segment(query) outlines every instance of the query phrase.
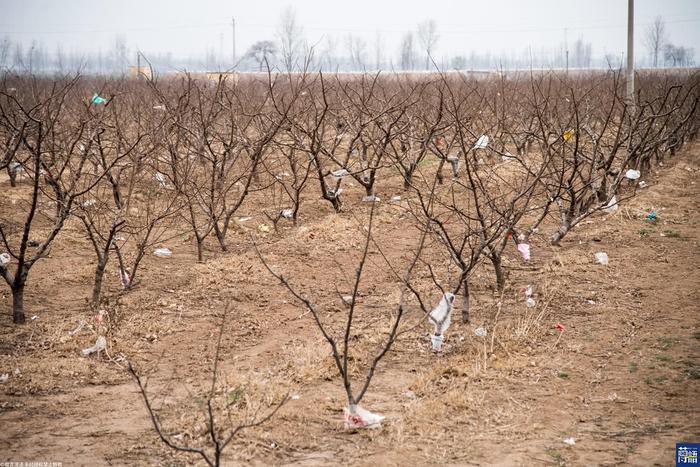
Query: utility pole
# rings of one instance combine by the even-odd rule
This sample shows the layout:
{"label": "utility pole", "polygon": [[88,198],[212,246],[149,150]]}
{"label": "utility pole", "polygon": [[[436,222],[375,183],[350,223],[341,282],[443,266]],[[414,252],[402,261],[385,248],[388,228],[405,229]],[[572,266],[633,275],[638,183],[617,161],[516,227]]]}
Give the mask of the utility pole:
{"label": "utility pole", "polygon": [[565,28],[565,59],[566,73],[568,76],[569,66],[569,59],[568,38],[568,30],[569,29]]}
{"label": "utility pole", "polygon": [[634,105],[634,55],[633,50],[634,28],[634,0],[628,0],[628,6],[627,51],[626,89],[626,97],[629,105]]}
{"label": "utility pole", "polygon": [[232,66],[235,66],[236,62],[236,30],[235,19],[236,18],[232,17]]}
{"label": "utility pole", "polygon": [[218,59],[217,61],[219,65],[218,66],[220,72],[224,69],[224,54],[223,50],[224,38],[224,34],[222,31],[220,34],[220,39],[219,50]]}

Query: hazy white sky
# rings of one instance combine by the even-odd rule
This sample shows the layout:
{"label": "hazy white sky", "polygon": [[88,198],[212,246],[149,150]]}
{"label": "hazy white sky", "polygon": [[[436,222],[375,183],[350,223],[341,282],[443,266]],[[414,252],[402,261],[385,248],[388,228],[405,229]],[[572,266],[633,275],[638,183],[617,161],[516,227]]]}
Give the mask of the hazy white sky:
{"label": "hazy white sky", "polygon": [[[110,50],[117,33],[124,36],[130,49],[140,48],[147,53],[171,51],[175,56],[200,55],[209,47],[230,57],[232,45],[231,17],[235,17],[237,25],[237,51],[240,56],[255,40],[274,39],[281,12],[289,5],[293,6],[309,42],[313,43],[328,35],[338,36],[340,51],[348,33],[362,36],[367,42],[367,53],[372,56],[377,36],[381,37],[385,57],[397,57],[399,38],[423,20],[435,19],[440,36],[435,56],[490,52],[496,54],[513,52],[520,53],[530,45],[536,51],[542,47],[553,48],[564,41],[565,33],[570,43],[580,37],[593,44],[593,54],[620,53],[625,49],[627,0],[429,0],[417,1],[345,0],[252,0],[244,1],[222,0],[0,0],[0,34],[28,43],[35,38],[52,50],[60,43],[65,50]],[[637,54],[645,53],[642,43],[643,30],[658,14],[664,17],[670,41],[676,44],[700,49],[700,0],[636,0],[635,10]]]}

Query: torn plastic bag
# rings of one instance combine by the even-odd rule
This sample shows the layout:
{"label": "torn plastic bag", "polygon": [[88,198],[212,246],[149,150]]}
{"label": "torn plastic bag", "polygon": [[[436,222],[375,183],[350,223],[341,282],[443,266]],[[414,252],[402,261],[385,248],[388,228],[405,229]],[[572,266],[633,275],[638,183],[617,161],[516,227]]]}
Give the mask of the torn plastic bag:
{"label": "torn plastic bag", "polygon": [[345,427],[346,429],[369,428],[379,428],[385,417],[381,415],[372,413],[364,409],[359,405],[350,405],[344,409],[344,415]]}

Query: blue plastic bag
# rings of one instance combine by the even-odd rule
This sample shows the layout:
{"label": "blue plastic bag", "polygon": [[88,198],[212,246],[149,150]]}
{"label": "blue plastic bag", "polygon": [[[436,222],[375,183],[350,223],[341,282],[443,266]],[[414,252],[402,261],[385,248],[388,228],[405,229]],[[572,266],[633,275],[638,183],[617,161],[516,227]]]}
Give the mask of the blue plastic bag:
{"label": "blue plastic bag", "polygon": [[108,101],[97,94],[94,94],[91,100],[91,103],[94,104],[104,104]]}

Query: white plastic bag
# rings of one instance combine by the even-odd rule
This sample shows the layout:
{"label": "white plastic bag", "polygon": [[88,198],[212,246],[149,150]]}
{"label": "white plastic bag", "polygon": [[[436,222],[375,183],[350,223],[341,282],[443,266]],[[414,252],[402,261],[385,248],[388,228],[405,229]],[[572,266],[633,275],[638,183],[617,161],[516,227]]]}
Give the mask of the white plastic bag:
{"label": "white plastic bag", "polygon": [[331,172],[331,176],[335,178],[343,178],[351,174],[344,168],[342,168]]}
{"label": "white plastic bag", "polygon": [[438,305],[430,312],[429,317],[434,325],[434,336],[442,336],[447,329],[448,329],[451,322],[451,313],[452,313],[455,296],[449,292],[445,292]]}
{"label": "white plastic bag", "polygon": [[107,344],[105,336],[99,336],[96,341],[94,346],[82,349],[82,354],[86,356],[96,352],[100,352],[106,349],[106,344]]}
{"label": "white plastic bag", "polygon": [[487,147],[489,142],[489,137],[486,135],[482,135],[477,141],[473,148],[474,149],[482,149]]}
{"label": "white plastic bag", "polygon": [[168,258],[172,256],[172,251],[167,248],[162,247],[164,248],[159,248],[155,250],[153,254],[158,257],[164,258]]}
{"label": "white plastic bag", "polygon": [[163,173],[159,172],[156,172],[155,174],[155,178],[159,183],[162,187],[166,187],[167,189],[167,181],[166,177]]}
{"label": "white plastic bag", "polygon": [[603,252],[598,252],[596,253],[595,254],[595,258],[597,263],[603,265],[608,265],[609,259],[607,253]]}
{"label": "white plastic bag", "polygon": [[459,176],[460,161],[459,157],[455,156],[448,156],[446,159],[451,165],[452,170],[454,178]]}
{"label": "white plastic bag", "polygon": [[293,215],[293,210],[291,209],[283,209],[280,213],[280,215],[284,218],[288,219],[292,219]]}
{"label": "white plastic bag", "polygon": [[533,297],[534,291],[534,286],[530,284],[529,284],[526,289],[525,293],[526,299],[526,306],[529,308],[533,308],[536,306],[536,302]]}
{"label": "white plastic bag", "polygon": [[618,207],[616,196],[613,196],[610,200],[606,205],[602,207],[602,211],[606,213],[613,213],[617,211]]}
{"label": "white plastic bag", "polygon": [[381,415],[372,413],[364,409],[359,405],[350,405],[344,409],[344,413],[345,429],[372,428],[379,428],[385,417]]}
{"label": "white plastic bag", "polygon": [[640,171],[630,169],[628,170],[627,170],[625,174],[625,178],[632,180],[636,180],[640,178],[641,175]]}
{"label": "white plastic bag", "polygon": [[7,253],[4,253],[0,254],[0,266],[4,266],[10,263],[11,259],[11,256]]}
{"label": "white plastic bag", "polygon": [[444,336],[442,335],[431,335],[431,342],[432,350],[439,352],[442,350],[442,345],[444,341]]}
{"label": "white plastic bag", "polygon": [[124,289],[128,288],[130,284],[130,278],[129,273],[125,270],[120,268],[120,271],[119,271],[121,283]]}

